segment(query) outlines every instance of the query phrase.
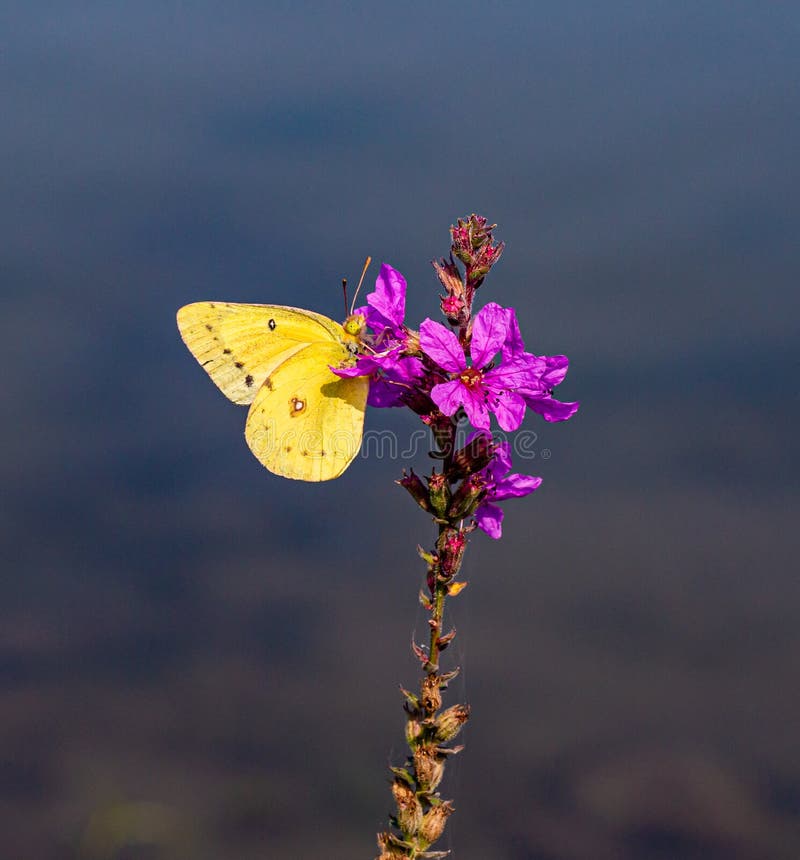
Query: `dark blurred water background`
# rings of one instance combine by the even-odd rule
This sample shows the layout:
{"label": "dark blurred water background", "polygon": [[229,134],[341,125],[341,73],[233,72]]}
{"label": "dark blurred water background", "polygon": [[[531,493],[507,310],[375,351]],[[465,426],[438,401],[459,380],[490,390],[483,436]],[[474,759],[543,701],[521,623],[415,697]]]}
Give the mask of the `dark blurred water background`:
{"label": "dark blurred water background", "polygon": [[[464,670],[452,693],[474,707],[462,754],[443,788],[458,806],[444,842],[459,860],[620,860],[794,858],[800,855],[800,588],[798,584],[798,228],[800,224],[800,13],[796,4],[739,2],[453,3],[107,2],[0,4],[2,360],[2,593],[0,601],[0,855],[5,858],[369,858],[390,806],[386,765],[403,757],[400,684],[416,683],[408,641],[426,623],[415,598],[423,573],[414,545],[431,541],[430,523],[392,483],[406,462],[384,458],[359,459],[339,481],[315,486],[280,480],[258,467],[241,438],[246,411],[224,401],[181,344],[173,320],[177,306],[200,298],[285,303],[341,317],[340,277],[356,277],[366,253],[397,266],[409,279],[409,321],[436,314],[438,289],[429,261],[446,252],[453,219],[477,211],[496,221],[507,250],[481,297],[517,307],[529,348],[573,359],[562,397],[583,405],[566,426],[526,420],[539,435],[529,470],[546,478],[536,495],[507,505],[506,536],[498,543],[476,536],[465,569],[470,586],[452,609],[459,636],[449,654]],[[366,426],[412,433],[411,416],[370,411]]]}

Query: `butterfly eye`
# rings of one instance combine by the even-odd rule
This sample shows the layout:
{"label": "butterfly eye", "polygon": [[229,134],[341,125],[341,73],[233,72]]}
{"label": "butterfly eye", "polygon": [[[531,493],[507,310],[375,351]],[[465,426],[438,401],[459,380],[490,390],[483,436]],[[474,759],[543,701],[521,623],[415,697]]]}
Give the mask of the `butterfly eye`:
{"label": "butterfly eye", "polygon": [[271,318],[268,322],[268,326],[271,331],[274,331],[276,328],[276,322],[275,320]]}

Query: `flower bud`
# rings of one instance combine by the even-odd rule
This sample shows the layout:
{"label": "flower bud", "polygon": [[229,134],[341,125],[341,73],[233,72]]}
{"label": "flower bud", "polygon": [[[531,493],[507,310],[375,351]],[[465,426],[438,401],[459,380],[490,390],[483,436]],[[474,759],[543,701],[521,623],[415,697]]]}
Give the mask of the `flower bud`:
{"label": "flower bud", "polygon": [[473,214],[467,219],[459,219],[456,226],[451,227],[452,246],[450,251],[465,265],[465,301],[467,308],[471,308],[474,293],[502,253],[505,244],[494,245],[492,232],[496,225],[488,223],[486,218]]}
{"label": "flower bud", "polygon": [[453,739],[459,732],[464,724],[468,720],[470,713],[470,706],[458,704],[449,708],[440,714],[436,720],[435,725],[435,739],[441,743],[445,743]]}
{"label": "flower bud", "polygon": [[409,715],[407,719],[405,734],[406,734],[406,743],[412,748],[417,744],[423,732],[423,726],[414,716]]}
{"label": "flower bud", "polygon": [[452,243],[451,248],[451,253],[455,255],[463,264],[468,265],[472,262],[473,254],[473,238],[470,220],[458,219],[457,225],[451,226],[450,230]]}
{"label": "flower bud", "polygon": [[453,529],[449,529],[444,533],[443,538],[440,542],[440,561],[441,575],[446,579],[450,579],[456,575],[460,568],[467,542],[467,538],[463,531],[457,531]]}
{"label": "flower bud", "polygon": [[440,838],[445,828],[446,821],[455,810],[451,801],[445,801],[435,806],[434,806],[425,814],[420,831],[419,836],[429,845]]}
{"label": "flower bud", "polygon": [[421,826],[423,815],[422,806],[413,789],[402,781],[396,779],[392,786],[392,791],[397,807],[397,819],[398,825],[404,836],[410,837],[415,835]]}
{"label": "flower bud", "polygon": [[463,480],[453,495],[447,516],[452,520],[462,519],[471,515],[484,496],[486,489],[486,482],[480,474],[473,474]]}
{"label": "flower bud", "polygon": [[424,511],[429,512],[432,510],[428,491],[421,479],[411,470],[407,475],[404,469],[402,478],[395,482],[399,485],[406,489]]}
{"label": "flower bud", "polygon": [[421,745],[416,748],[413,755],[416,778],[419,787],[424,791],[433,791],[439,786],[444,774],[444,756],[440,755],[436,747],[429,745]]}
{"label": "flower bud", "polygon": [[487,218],[473,214],[468,219],[458,219],[457,225],[451,226],[452,252],[467,265],[474,262],[479,251],[486,245],[491,245],[493,240],[492,231],[497,225],[489,223]]}
{"label": "flower bud", "polygon": [[434,452],[430,455],[438,459],[444,459],[452,453],[453,449],[454,423],[452,417],[444,416],[436,407],[428,413],[420,416],[422,421],[429,427],[439,448],[439,452]]}
{"label": "flower bud", "polygon": [[497,245],[491,245],[491,237],[489,242],[481,248],[476,261],[476,267],[482,269],[486,272],[498,261],[506,245],[503,241]]}
{"label": "flower bud", "polygon": [[434,472],[427,478],[428,486],[428,495],[433,512],[439,517],[443,517],[447,510],[451,496],[449,483],[444,474]]}
{"label": "flower bud", "polygon": [[464,477],[484,469],[493,459],[497,447],[489,432],[479,432],[465,446],[457,451],[453,457],[453,466],[449,475],[452,479]]}
{"label": "flower bud", "polygon": [[451,296],[440,297],[440,304],[442,312],[446,317],[449,323],[454,326],[460,325],[466,316],[466,305],[463,299],[459,296]]}

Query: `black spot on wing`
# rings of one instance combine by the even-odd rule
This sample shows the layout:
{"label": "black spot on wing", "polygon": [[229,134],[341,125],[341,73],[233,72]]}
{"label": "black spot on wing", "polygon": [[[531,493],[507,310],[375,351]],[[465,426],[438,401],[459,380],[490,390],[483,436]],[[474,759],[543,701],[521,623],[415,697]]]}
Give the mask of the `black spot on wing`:
{"label": "black spot on wing", "polygon": [[267,377],[264,382],[263,385],[269,390],[273,390],[273,384],[270,377]]}
{"label": "black spot on wing", "polygon": [[254,381],[252,375],[248,374],[245,377],[245,383],[247,387],[252,387]]}
{"label": "black spot on wing", "polygon": [[276,325],[277,325],[275,320],[271,318],[268,323],[268,326],[271,331],[273,331],[276,329]]}
{"label": "black spot on wing", "polygon": [[244,368],[244,363],[239,361],[236,361],[235,363],[235,367],[238,369],[240,369]]}
{"label": "black spot on wing", "polygon": [[227,355],[229,355],[233,352],[232,351],[231,349],[226,347],[226,348],[223,349],[223,353]]}
{"label": "black spot on wing", "polygon": [[213,331],[213,327],[212,325],[207,323],[206,325],[205,323],[205,327],[209,332]]}

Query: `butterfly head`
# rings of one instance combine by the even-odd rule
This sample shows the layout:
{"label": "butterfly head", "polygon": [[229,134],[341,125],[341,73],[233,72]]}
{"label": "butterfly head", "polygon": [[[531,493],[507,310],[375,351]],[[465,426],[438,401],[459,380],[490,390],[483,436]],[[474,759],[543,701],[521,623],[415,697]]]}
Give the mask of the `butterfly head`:
{"label": "butterfly head", "polygon": [[363,313],[352,313],[344,321],[343,326],[346,342],[359,345],[363,342],[363,338],[366,325],[366,319]]}

